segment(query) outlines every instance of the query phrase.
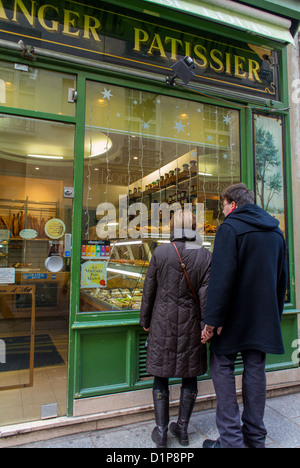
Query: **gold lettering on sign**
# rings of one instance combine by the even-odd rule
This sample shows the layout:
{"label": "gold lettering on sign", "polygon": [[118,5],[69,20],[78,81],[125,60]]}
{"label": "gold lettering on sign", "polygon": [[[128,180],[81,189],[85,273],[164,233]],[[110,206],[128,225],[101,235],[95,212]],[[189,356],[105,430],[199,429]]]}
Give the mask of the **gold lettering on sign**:
{"label": "gold lettering on sign", "polygon": [[152,55],[153,55],[153,50],[158,50],[160,53],[161,57],[166,58],[167,58],[166,54],[165,53],[160,35],[157,33],[155,33],[154,36],[153,40],[147,54]]}
{"label": "gold lettering on sign", "polygon": [[[246,78],[247,75],[245,71],[243,71],[243,62],[246,62],[246,59],[243,57],[235,55],[234,57],[235,65],[235,71],[234,76],[237,77],[242,78]],[[240,74],[240,70],[244,72]]]}
{"label": "gold lettering on sign", "polygon": [[[208,64],[207,53],[207,51],[204,46],[203,46],[199,44],[194,47],[194,54],[204,62],[202,63],[200,63],[194,59],[195,63],[200,67],[205,68],[207,68]],[[201,49],[205,54],[205,56],[202,52],[201,54]]]}
{"label": "gold lettering on sign", "polygon": [[52,26],[48,26],[45,21],[46,17],[46,14],[48,10],[53,10],[59,13],[59,12],[58,8],[48,4],[46,4],[39,8],[38,13],[38,18],[39,22],[44,29],[51,32],[58,32],[59,30],[59,22],[57,21],[49,20]]}
{"label": "gold lettering on sign", "polygon": [[[174,38],[172,34],[172,30],[168,29],[165,36],[164,32],[167,28],[162,27],[153,31],[151,23],[141,23],[137,18],[136,25],[146,25],[141,27],[133,27],[134,41],[133,51],[153,58],[153,63],[158,57],[173,62],[186,55],[191,57],[194,61],[199,73],[203,74],[204,70],[209,69],[220,75],[238,78],[242,80],[248,79],[252,83],[256,82],[262,84],[260,63],[256,60],[249,58],[250,51],[244,56],[243,49],[236,47],[237,51],[241,50],[241,55],[234,54],[234,48],[228,44],[222,44],[217,41],[182,34],[179,39],[174,30]],[[84,39],[91,42],[88,48],[93,50],[93,43],[101,43],[100,30],[104,36],[107,28],[108,39],[110,28],[115,27],[115,19],[121,25],[120,31],[124,29],[127,25],[125,17],[112,13],[108,13],[100,17],[88,15],[89,10],[75,11],[64,8],[64,2],[55,2],[55,5],[37,0],[14,0],[7,2],[0,0],[0,21],[10,22],[15,24],[21,24],[26,27],[26,23],[33,28],[38,28],[57,35],[56,44],[60,41],[62,35],[77,39]],[[120,32],[116,30],[113,37],[119,37]],[[11,8],[3,7],[7,3],[11,3]],[[120,36],[120,41],[125,41],[124,36]],[[111,14],[114,21],[110,24]],[[248,44],[250,48],[256,51],[254,47]],[[266,89],[273,94],[273,90]],[[62,39],[61,43],[68,42]],[[106,18],[107,25],[103,23]],[[115,56],[119,56],[118,50]],[[120,58],[126,60],[126,56]],[[262,58],[259,52],[258,57]],[[78,46],[84,48],[82,44]],[[270,50],[267,55],[271,55]]]}
{"label": "gold lettering on sign", "polygon": [[94,40],[98,42],[102,42],[101,41],[97,32],[100,28],[101,30],[101,25],[100,21],[96,18],[91,16],[85,15],[84,18],[84,36],[82,36],[86,39],[90,39],[90,33],[91,33]]}
{"label": "gold lettering on sign", "polygon": [[36,5],[35,7],[36,2],[32,0],[31,1],[31,12],[29,12],[23,2],[24,1],[19,0],[15,0],[14,5],[14,14],[12,20],[12,21],[17,23],[19,22],[17,18],[18,8],[19,8],[22,13],[25,17],[29,24],[33,27],[35,26],[35,21]]}
{"label": "gold lettering on sign", "polygon": [[[213,63],[210,63],[210,67],[215,71],[218,73],[222,73],[224,70],[224,66],[222,61],[223,57],[223,56],[222,52],[217,49],[213,49],[212,51],[211,49],[210,55],[212,59]],[[212,64],[215,63],[220,66],[218,67],[216,67]]]}
{"label": "gold lettering on sign", "polygon": [[80,30],[74,31],[72,32],[70,29],[71,27],[75,29],[76,27],[76,19],[80,18],[80,15],[76,12],[74,12],[70,10],[64,10],[64,25],[63,34],[74,37],[78,37],[80,33]]}
{"label": "gold lettering on sign", "polygon": [[2,0],[0,0],[0,19],[3,20],[9,21],[9,20],[6,14],[5,10],[3,6]]}
{"label": "gold lettering on sign", "polygon": [[166,37],[165,39],[165,43],[168,44],[168,42],[171,42],[171,60],[175,60],[176,61],[177,59],[178,45],[181,45],[182,47],[182,41],[178,39],[170,37]]}
{"label": "gold lettering on sign", "polygon": [[145,43],[148,42],[149,38],[149,34],[145,31],[141,29],[135,28],[134,29],[135,33],[134,48],[135,51],[140,52],[141,50],[141,43]]}
{"label": "gold lettering on sign", "polygon": [[254,81],[256,80],[257,81],[260,83],[262,83],[261,79],[260,79],[258,74],[260,70],[261,69],[259,64],[257,61],[249,59],[249,80]]}

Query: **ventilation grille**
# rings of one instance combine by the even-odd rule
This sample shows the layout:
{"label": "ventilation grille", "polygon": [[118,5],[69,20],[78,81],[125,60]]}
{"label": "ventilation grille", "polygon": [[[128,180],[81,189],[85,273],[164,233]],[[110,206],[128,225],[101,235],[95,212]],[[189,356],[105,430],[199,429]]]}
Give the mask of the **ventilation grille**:
{"label": "ventilation grille", "polygon": [[[154,378],[149,374],[147,373],[146,368],[146,364],[147,350],[145,347],[145,342],[147,339],[149,335],[148,333],[143,333],[139,335],[139,340],[138,359],[139,357],[138,366],[138,379],[139,381],[144,380],[148,380]],[[243,367],[243,361],[241,353],[238,353],[235,363],[235,370],[239,373],[242,371]]]}
{"label": "ventilation grille", "polygon": [[138,354],[139,358],[138,367],[138,380],[143,380],[147,379],[152,378],[146,371],[146,362],[147,350],[145,347],[145,342],[147,339],[149,335],[148,333],[143,333],[139,335],[139,350]]}

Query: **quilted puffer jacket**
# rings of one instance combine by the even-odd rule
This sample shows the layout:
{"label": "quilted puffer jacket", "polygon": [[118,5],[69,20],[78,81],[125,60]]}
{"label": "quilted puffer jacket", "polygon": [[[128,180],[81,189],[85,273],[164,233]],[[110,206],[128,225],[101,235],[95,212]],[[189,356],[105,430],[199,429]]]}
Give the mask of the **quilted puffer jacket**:
{"label": "quilted puffer jacket", "polygon": [[201,336],[211,260],[211,253],[202,246],[202,240],[195,230],[176,230],[176,236],[172,232],[170,240],[175,242],[184,263],[195,292],[198,293],[201,309],[200,310],[190,289],[175,249],[171,243],[158,246],[154,251],[147,273],[144,286],[140,320],[141,327],[150,329],[146,368],[148,373],[154,376],[172,378],[170,377],[187,378],[194,377],[204,374],[207,369],[207,361],[206,346],[201,344]]}

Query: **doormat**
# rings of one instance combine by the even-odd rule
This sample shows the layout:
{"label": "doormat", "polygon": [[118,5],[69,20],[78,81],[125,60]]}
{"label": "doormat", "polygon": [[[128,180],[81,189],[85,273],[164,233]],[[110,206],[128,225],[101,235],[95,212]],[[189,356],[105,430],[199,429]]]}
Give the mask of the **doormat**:
{"label": "doormat", "polygon": [[[0,363],[0,372],[15,371],[26,369],[29,369],[30,363],[30,336],[16,336],[14,337],[1,338],[1,340],[5,342],[6,352],[6,363]],[[61,365],[65,363],[53,342],[51,338],[48,334],[35,336],[34,363],[34,367],[37,368]]]}

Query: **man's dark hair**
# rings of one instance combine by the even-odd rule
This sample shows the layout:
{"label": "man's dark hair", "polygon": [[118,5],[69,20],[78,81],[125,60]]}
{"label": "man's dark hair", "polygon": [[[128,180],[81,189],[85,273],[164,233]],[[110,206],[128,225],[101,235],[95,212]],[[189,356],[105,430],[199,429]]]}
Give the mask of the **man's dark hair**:
{"label": "man's dark hair", "polygon": [[247,203],[249,203],[253,204],[254,202],[254,194],[251,190],[247,188],[245,184],[241,183],[237,183],[228,187],[222,192],[221,197],[220,196],[222,202],[226,199],[230,204],[232,201],[236,202],[237,206],[239,207]]}

